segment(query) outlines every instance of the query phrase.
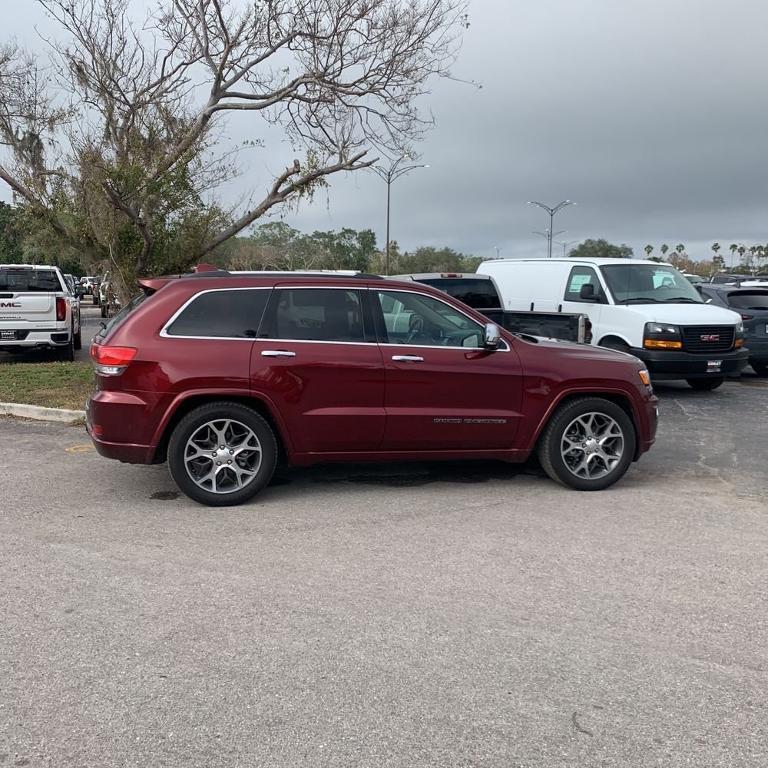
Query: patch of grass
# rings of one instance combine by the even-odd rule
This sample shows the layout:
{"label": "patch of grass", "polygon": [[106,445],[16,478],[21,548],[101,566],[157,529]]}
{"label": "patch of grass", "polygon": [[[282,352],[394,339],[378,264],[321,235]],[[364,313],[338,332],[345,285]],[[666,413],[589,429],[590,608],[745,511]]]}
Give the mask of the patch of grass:
{"label": "patch of grass", "polygon": [[0,402],[22,403],[48,407],[82,410],[88,397],[94,388],[94,375],[92,365],[87,362],[53,362],[49,363],[0,363]]}

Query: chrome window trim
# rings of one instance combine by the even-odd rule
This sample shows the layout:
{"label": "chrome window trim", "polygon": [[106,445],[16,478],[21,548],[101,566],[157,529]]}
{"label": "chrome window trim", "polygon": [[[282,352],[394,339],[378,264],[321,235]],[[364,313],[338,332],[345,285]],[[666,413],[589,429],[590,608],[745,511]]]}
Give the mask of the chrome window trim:
{"label": "chrome window trim", "polygon": [[207,289],[198,292],[193,295],[186,301],[182,305],[171,317],[164,325],[160,331],[159,336],[163,338],[169,338],[173,339],[184,338],[193,339],[214,340],[254,341],[254,338],[246,337],[206,336],[197,336],[181,334],[177,335],[168,333],[168,329],[190,304],[205,294],[216,292],[235,291],[242,291],[273,290],[273,286],[250,286],[248,287],[227,287]]}
{"label": "chrome window trim", "polygon": [[[476,319],[439,297],[421,291],[408,288],[382,288],[378,286],[362,285],[349,286],[301,285],[296,286],[275,284],[268,286],[227,287],[206,289],[196,293],[188,299],[184,303],[163,326],[159,334],[161,338],[203,340],[253,342],[260,341],[276,343],[283,342],[309,344],[325,344],[348,345],[370,347],[374,345],[381,346],[397,346],[422,349],[452,349],[468,351],[490,351],[483,347],[446,346],[436,345],[420,345],[386,342],[354,342],[292,339],[280,339],[268,337],[235,337],[213,336],[173,335],[166,332],[168,328],[191,303],[199,297],[208,293],[228,291],[283,290],[299,290],[312,289],[331,290],[392,292],[399,293],[410,293],[430,298],[440,302],[464,316],[472,322],[481,325]],[[502,338],[503,347],[492,352],[510,352],[510,347],[506,340]],[[409,285],[404,281],[404,285]]]}

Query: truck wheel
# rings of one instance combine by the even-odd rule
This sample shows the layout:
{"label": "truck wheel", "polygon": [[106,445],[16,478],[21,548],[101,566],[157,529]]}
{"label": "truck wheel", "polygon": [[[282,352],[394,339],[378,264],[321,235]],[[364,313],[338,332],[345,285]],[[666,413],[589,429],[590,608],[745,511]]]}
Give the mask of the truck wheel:
{"label": "truck wheel", "polygon": [[211,506],[234,506],[249,500],[268,484],[274,472],[278,455],[277,443],[273,430],[264,418],[250,408],[233,402],[217,402],[200,406],[185,416],[173,430],[168,447],[168,460],[170,472],[179,489],[196,502]]}
{"label": "truck wheel", "polygon": [[98,295],[96,293],[92,294],[92,303],[95,307],[99,305],[99,299]]}
{"label": "truck wheel", "polygon": [[752,362],[751,366],[756,374],[761,377],[768,376],[768,363],[762,363]]}
{"label": "truck wheel", "polygon": [[70,339],[68,343],[65,347],[62,347],[57,350],[59,359],[68,362],[73,362],[75,358],[74,354],[75,350],[74,335],[70,333]]}
{"label": "truck wheel", "polygon": [[602,341],[599,346],[617,351],[626,353],[630,353],[630,347],[622,341],[617,339],[610,338]]}
{"label": "truck wheel", "polygon": [[625,474],[635,455],[636,435],[632,421],[622,408],[610,401],[596,397],[585,397],[568,402],[557,410],[546,427],[540,439],[538,453],[541,465],[551,479],[573,489],[587,491],[601,490],[612,485]]}
{"label": "truck wheel", "polygon": [[74,336],[74,350],[78,350],[78,351],[82,349],[82,329],[80,328]]}
{"label": "truck wheel", "polygon": [[697,391],[711,391],[718,388],[723,384],[725,379],[722,377],[717,377],[713,378],[693,379],[686,380],[690,387]]}
{"label": "truck wheel", "polygon": [[107,318],[107,308],[103,302],[100,306],[100,313],[102,318]]}

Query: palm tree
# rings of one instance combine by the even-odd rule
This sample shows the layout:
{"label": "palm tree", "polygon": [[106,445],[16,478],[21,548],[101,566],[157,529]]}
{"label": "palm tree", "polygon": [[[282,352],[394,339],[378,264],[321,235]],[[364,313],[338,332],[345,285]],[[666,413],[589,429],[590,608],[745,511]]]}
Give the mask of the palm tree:
{"label": "palm tree", "polygon": [[647,244],[644,248],[645,253],[647,258],[650,259],[652,253],[654,249],[653,245],[649,244]]}
{"label": "palm tree", "polygon": [[680,243],[675,247],[675,249],[678,254],[682,254],[685,250],[685,248],[684,244]]}
{"label": "palm tree", "polygon": [[716,258],[722,246],[718,243],[720,242],[715,242],[711,247],[711,248]]}
{"label": "palm tree", "polygon": [[731,250],[732,258],[732,267],[735,260],[735,255],[738,249],[738,245],[735,243],[731,243],[729,247],[730,252]]}
{"label": "palm tree", "polygon": [[667,252],[669,251],[669,246],[665,243],[666,244],[662,244],[660,248],[660,252],[662,253],[662,257],[665,257]]}
{"label": "palm tree", "polygon": [[744,255],[746,251],[745,245],[741,244],[740,244],[737,249],[739,254],[740,260],[743,264]]}

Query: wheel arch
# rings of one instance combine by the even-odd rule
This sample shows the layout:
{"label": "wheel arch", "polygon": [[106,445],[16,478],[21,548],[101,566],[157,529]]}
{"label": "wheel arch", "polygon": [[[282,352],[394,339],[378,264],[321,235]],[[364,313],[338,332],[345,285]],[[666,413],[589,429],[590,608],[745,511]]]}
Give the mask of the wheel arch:
{"label": "wheel arch", "polygon": [[602,346],[604,347],[608,346],[607,342],[612,342],[617,343],[630,349],[632,348],[631,343],[625,338],[619,334],[612,332],[613,333],[607,334],[600,339],[598,346]]}
{"label": "wheel arch", "polygon": [[636,436],[636,444],[634,460],[638,459],[640,455],[640,433],[638,416],[634,409],[630,396],[622,390],[612,390],[599,389],[595,390],[581,390],[564,392],[552,403],[537,427],[531,446],[531,453],[538,448],[544,430],[558,411],[572,401],[588,397],[602,398],[611,402],[620,407],[631,420]]}
{"label": "wheel arch", "polygon": [[175,400],[157,429],[153,443],[155,445],[152,463],[162,463],[166,461],[168,444],[172,433],[177,424],[189,413],[197,407],[202,405],[219,402],[233,402],[252,408],[267,421],[274,432],[278,447],[278,461],[287,461],[293,451],[286,428],[273,403],[266,397],[260,394],[238,390],[229,392],[211,391],[186,393]]}

